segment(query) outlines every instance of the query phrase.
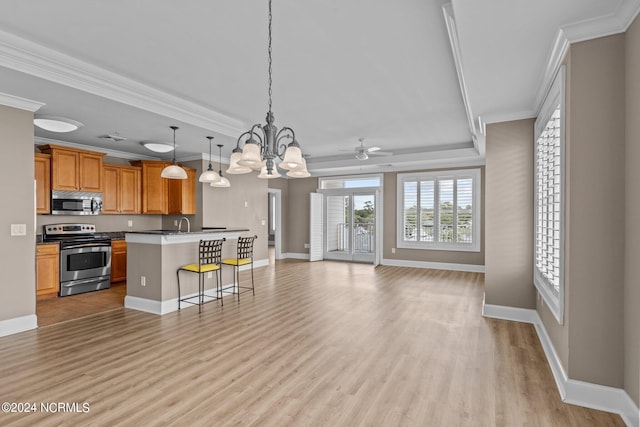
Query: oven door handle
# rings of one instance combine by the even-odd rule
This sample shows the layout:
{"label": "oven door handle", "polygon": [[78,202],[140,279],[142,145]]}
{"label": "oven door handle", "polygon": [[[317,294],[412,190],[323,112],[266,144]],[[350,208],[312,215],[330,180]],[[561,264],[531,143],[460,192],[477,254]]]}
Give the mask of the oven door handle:
{"label": "oven door handle", "polygon": [[62,250],[69,249],[85,248],[94,247],[110,247],[112,243],[80,243],[78,244],[65,246]]}

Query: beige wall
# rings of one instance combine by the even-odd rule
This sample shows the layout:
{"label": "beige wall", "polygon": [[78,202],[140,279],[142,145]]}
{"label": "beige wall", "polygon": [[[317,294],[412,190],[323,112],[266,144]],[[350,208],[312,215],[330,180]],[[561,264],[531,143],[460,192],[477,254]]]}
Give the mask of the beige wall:
{"label": "beige wall", "polygon": [[533,134],[534,119],[524,120],[488,125],[486,134],[485,197],[484,223],[486,232],[485,245],[485,303],[490,304],[530,309],[535,307],[535,288],[532,281],[533,271]]}
{"label": "beige wall", "polygon": [[625,114],[626,145],[625,150],[626,168],[626,177],[625,206],[626,222],[624,295],[625,295],[624,316],[625,370],[624,385],[627,392],[637,405],[640,405],[640,267],[640,192],[638,188],[640,184],[640,50],[640,18],[637,18],[626,34],[626,58],[625,85],[626,97]]}
{"label": "beige wall", "polygon": [[[225,174],[232,186],[228,188],[218,188],[205,184],[197,183],[202,193],[202,209],[196,216],[201,215],[201,219],[196,219],[196,223],[201,223],[203,227],[208,227],[222,226],[230,228],[235,227],[244,227],[250,230],[246,234],[254,234],[258,236],[254,249],[254,259],[259,260],[268,259],[268,243],[267,224],[268,220],[267,203],[267,180],[258,179],[256,171],[248,174],[236,175]],[[223,174],[227,166],[223,165]]]}
{"label": "beige wall", "polygon": [[485,196],[484,173],[484,168],[481,168],[481,181],[483,182],[481,194],[481,244],[479,252],[445,251],[417,249],[396,248],[396,253],[392,254],[392,248],[396,247],[397,221],[397,173],[393,172],[384,173],[384,204],[383,208],[384,216],[383,243],[383,258],[388,259],[459,264],[484,265],[485,259],[484,200]]}
{"label": "beige wall", "polygon": [[624,210],[617,207],[624,198],[624,98],[624,35],[615,35],[571,45],[567,71],[566,138],[566,182],[565,313],[563,325],[558,325],[545,308],[539,307],[543,321],[570,379],[623,388],[624,368],[623,310],[624,306],[624,265],[625,219]]}
{"label": "beige wall", "polygon": [[[3,276],[0,282],[0,321],[31,315],[35,315],[35,260],[34,175],[33,146],[34,142],[33,113],[0,105],[0,144],[2,151],[0,158],[0,168],[3,172],[3,178],[0,182],[0,193],[7,204],[0,211],[0,229],[3,235],[0,251],[0,270]],[[11,224],[26,224],[26,236],[10,236]]]}
{"label": "beige wall", "polygon": [[288,252],[308,254],[310,250],[304,247],[305,243],[309,243],[310,229],[310,193],[315,192],[318,187],[318,178],[308,178],[288,179],[288,199],[287,208],[289,221],[284,229],[284,235],[283,240],[286,240]]}

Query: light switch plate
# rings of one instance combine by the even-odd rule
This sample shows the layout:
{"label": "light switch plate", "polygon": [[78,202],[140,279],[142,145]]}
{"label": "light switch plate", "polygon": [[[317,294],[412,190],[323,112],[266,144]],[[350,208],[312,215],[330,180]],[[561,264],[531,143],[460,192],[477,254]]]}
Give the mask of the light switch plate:
{"label": "light switch plate", "polygon": [[11,224],[11,236],[26,236],[26,224]]}

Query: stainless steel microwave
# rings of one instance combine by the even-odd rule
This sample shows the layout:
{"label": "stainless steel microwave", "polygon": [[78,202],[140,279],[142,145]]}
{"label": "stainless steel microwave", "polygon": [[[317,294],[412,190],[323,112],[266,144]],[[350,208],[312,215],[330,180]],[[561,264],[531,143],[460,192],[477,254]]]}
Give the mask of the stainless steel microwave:
{"label": "stainless steel microwave", "polygon": [[99,215],[102,211],[102,193],[66,191],[53,190],[51,194],[51,214],[56,215]]}

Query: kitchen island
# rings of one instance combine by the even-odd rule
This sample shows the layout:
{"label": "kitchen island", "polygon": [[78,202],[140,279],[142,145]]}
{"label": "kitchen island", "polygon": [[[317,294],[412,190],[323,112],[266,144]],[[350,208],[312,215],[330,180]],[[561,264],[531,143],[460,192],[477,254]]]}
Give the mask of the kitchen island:
{"label": "kitchen island", "polygon": [[[125,238],[127,245],[127,294],[125,298],[125,307],[161,315],[177,310],[178,306],[177,271],[180,266],[198,262],[198,248],[200,240],[227,239],[223,245],[223,258],[235,257],[236,248],[235,240],[240,236],[249,234],[249,228],[204,228],[192,231],[154,230],[127,232]],[[181,280],[183,297],[197,294],[197,274],[183,274]],[[232,273],[223,271],[223,285],[232,283]],[[215,278],[206,278],[205,289],[213,289],[215,285]]]}

